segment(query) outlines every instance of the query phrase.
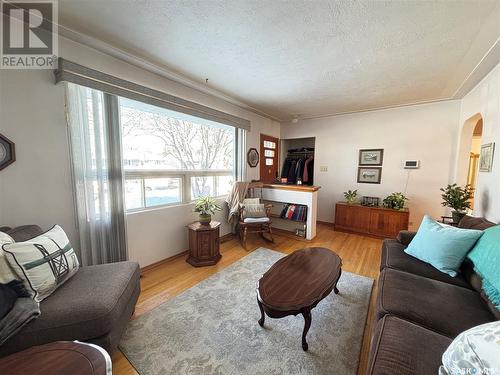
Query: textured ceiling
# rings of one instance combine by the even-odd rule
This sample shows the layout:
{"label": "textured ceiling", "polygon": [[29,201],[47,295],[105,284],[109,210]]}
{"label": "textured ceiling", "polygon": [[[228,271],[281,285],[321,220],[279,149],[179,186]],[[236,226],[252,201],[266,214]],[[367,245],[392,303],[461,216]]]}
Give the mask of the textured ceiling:
{"label": "textured ceiling", "polygon": [[60,25],[103,41],[201,83],[207,78],[209,86],[275,117],[287,119],[298,113],[302,118],[451,98],[500,35],[500,1],[355,1],[347,0],[325,1],[261,1],[257,0],[197,1],[187,0],[177,1],[59,0]]}

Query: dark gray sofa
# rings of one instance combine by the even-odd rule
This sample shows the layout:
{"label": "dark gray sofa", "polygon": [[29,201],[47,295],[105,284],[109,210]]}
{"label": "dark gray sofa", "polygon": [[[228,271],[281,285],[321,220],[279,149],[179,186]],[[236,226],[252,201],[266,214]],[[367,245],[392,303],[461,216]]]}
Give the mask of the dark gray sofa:
{"label": "dark gray sofa", "polygon": [[[127,324],[134,311],[140,291],[140,274],[139,265],[135,262],[121,262],[109,264],[83,267],[79,269],[77,273],[40,304],[41,316],[37,319],[29,323],[13,337],[6,341],[0,348],[0,357],[34,346],[56,341],[71,341],[76,340],[93,343],[102,347],[110,353],[115,351]],[[26,240],[43,233],[40,227],[32,225],[12,229],[4,227],[0,230],[10,235],[17,242]]]}
{"label": "dark gray sofa", "polygon": [[[443,353],[454,338],[463,331],[478,325],[500,319],[500,313],[489,301],[481,289],[481,278],[473,270],[473,265],[466,260],[463,264],[459,276],[454,278],[439,271],[430,265],[406,254],[404,250],[412,240],[414,232],[403,231],[394,239],[385,240],[382,247],[381,272],[378,283],[377,307],[367,375],[418,375],[437,374]],[[460,228],[470,228],[483,230],[496,224],[483,219],[465,216],[459,224]]]}

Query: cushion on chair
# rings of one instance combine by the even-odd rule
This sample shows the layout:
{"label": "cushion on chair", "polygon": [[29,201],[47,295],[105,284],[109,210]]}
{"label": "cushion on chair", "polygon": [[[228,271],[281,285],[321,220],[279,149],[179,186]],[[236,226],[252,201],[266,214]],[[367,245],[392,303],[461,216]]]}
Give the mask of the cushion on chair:
{"label": "cushion on chair", "polygon": [[243,206],[249,205],[253,205],[260,204],[260,198],[245,198],[242,203]]}
{"label": "cushion on chair", "polygon": [[379,319],[388,314],[394,315],[432,329],[450,337],[454,337],[465,330],[477,325],[493,321],[494,317],[478,293],[472,290],[419,276],[397,270],[386,268],[381,272],[379,280],[379,290],[376,315]]}
{"label": "cushion on chair", "polygon": [[408,321],[387,314],[384,318],[378,321],[372,342],[369,365],[367,375],[386,375],[390,374],[399,375],[418,375],[437,374],[441,361],[442,354],[451,342],[451,339],[447,337]]}
{"label": "cushion on chair", "polygon": [[382,248],[381,265],[381,271],[385,268],[391,268],[411,273],[417,275],[459,286],[471,289],[470,285],[465,279],[463,275],[452,277],[438,270],[431,265],[416,258],[404,252],[405,246],[398,241],[393,239],[388,239],[383,242]]}
{"label": "cushion on chair", "polygon": [[258,218],[248,217],[243,220],[244,223],[265,223],[270,221],[271,220],[267,217],[262,217]]}
{"label": "cushion on chair", "polygon": [[83,267],[69,280],[59,288],[48,298],[40,303],[41,316],[26,326],[15,336],[7,341],[0,349],[0,355],[33,346],[61,340],[87,340],[107,335],[121,319],[123,314],[130,311],[130,304],[135,304],[138,295],[140,271],[137,262],[120,262],[101,265]]}
{"label": "cushion on chair", "polygon": [[244,206],[242,214],[244,219],[247,218],[260,218],[267,217],[266,212],[265,205],[263,204],[249,204]]}

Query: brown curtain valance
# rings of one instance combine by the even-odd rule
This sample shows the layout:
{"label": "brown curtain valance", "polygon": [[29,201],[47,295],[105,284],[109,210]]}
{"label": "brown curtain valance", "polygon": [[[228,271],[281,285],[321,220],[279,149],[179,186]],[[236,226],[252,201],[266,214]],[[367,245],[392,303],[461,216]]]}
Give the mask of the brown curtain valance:
{"label": "brown curtain valance", "polygon": [[232,126],[241,129],[250,130],[250,121],[245,119],[222,112],[200,104],[183,99],[125,80],[97,71],[59,57],[58,68],[55,72],[56,82],[67,81],[111,94],[179,112]]}

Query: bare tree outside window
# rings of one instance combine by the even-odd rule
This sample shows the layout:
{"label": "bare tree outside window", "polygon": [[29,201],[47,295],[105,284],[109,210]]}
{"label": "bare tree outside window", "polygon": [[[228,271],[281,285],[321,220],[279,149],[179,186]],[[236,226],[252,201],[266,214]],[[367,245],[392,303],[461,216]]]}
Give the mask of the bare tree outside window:
{"label": "bare tree outside window", "polygon": [[[149,111],[127,105],[121,105],[121,112],[123,152],[125,169],[136,169],[207,172],[212,171],[232,171],[234,162],[234,128],[213,123],[197,123],[187,120],[172,117],[160,109],[156,111]],[[196,175],[190,178],[191,192],[191,199],[203,195],[210,195],[215,193],[217,189],[216,185],[218,181],[214,176]]]}

